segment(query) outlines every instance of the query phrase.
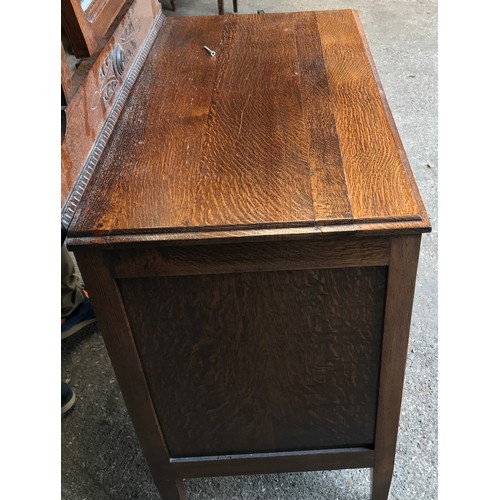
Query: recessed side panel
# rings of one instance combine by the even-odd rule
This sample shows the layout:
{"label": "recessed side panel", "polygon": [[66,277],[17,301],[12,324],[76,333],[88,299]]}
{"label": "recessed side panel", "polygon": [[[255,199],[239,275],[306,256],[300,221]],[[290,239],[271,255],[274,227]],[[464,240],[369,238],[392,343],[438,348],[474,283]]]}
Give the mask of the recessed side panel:
{"label": "recessed side panel", "polygon": [[387,267],[373,267],[224,274],[220,275],[131,278],[117,280],[154,404],[171,456],[178,457],[303,450],[373,445],[374,438],[387,273]]}

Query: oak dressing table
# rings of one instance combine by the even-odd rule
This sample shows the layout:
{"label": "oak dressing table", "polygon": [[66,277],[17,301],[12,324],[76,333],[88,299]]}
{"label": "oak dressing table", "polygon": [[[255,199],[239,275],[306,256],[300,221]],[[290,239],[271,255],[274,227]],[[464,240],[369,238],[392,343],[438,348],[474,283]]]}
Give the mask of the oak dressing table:
{"label": "oak dressing table", "polygon": [[[135,0],[69,105],[67,131],[62,146],[62,221],[93,302],[98,322],[132,421],[162,499],[185,499],[182,479],[188,477],[371,467],[373,500],[387,499],[393,469],[408,340],[421,235],[431,228],[378,77],[357,13],[350,10],[275,14],[163,18],[156,0]],[[212,58],[204,45],[216,52]]]}

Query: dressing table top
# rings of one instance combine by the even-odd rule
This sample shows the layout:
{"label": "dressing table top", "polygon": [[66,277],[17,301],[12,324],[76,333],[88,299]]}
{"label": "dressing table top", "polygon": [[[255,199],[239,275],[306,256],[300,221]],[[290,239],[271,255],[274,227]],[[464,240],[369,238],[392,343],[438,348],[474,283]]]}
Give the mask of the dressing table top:
{"label": "dressing table top", "polygon": [[[185,241],[217,239],[306,236],[324,233],[425,232],[431,228],[372,60],[357,13],[350,10],[276,14],[165,18],[83,195],[68,231],[74,244],[150,241]],[[212,58],[204,45],[217,52]]]}

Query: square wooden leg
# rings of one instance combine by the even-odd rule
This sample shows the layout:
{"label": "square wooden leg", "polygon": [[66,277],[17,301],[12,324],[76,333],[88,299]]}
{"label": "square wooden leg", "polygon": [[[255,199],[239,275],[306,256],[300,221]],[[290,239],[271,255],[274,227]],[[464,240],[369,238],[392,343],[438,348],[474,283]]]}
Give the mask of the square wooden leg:
{"label": "square wooden leg", "polygon": [[158,489],[162,498],[166,500],[185,500],[187,499],[182,479],[178,479],[176,480],[167,481],[161,486],[162,490]]}
{"label": "square wooden leg", "polygon": [[398,431],[400,411],[403,389],[407,349],[411,323],[411,315],[418,262],[421,237],[417,235],[396,237],[392,239],[386,302],[378,406],[376,425],[375,454],[375,464],[372,471],[372,500],[387,500],[390,488],[394,465]]}
{"label": "square wooden leg", "polygon": [[379,465],[375,467],[371,470],[371,480],[372,484],[371,489],[371,500],[387,500],[388,498],[392,479],[393,467],[384,467]]}

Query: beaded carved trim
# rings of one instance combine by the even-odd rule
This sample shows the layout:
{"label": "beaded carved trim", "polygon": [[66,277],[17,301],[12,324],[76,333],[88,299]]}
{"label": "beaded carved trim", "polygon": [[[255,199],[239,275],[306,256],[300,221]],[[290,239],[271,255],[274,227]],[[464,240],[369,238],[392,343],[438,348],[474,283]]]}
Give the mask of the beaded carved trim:
{"label": "beaded carved trim", "polygon": [[[107,117],[86,160],[81,172],[62,210],[62,227],[67,230],[76,212],[77,207],[89,182],[92,175],[123,108],[126,100],[136,80],[162,24],[164,17],[160,9],[154,24],[129,72]],[[120,38],[122,45],[118,44],[113,48],[99,71],[103,70],[104,79],[100,89],[105,89],[98,95],[103,98],[105,104],[109,103],[118,83],[117,76],[121,67],[118,53],[125,52],[125,62],[128,54],[129,58],[135,41],[131,37],[135,29],[130,21],[126,26]],[[112,77],[105,78],[107,70],[113,74],[116,81],[113,87],[109,82],[113,81]]]}

